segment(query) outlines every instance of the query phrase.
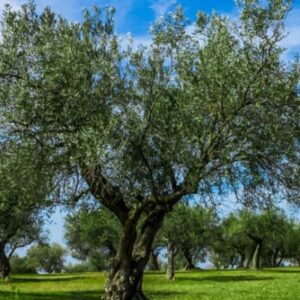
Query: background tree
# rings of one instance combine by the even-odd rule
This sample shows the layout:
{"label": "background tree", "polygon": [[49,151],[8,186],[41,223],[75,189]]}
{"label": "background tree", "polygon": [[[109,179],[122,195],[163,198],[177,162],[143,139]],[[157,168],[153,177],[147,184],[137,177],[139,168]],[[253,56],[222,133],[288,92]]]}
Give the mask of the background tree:
{"label": "background tree", "polygon": [[228,269],[226,268],[244,267],[248,267],[250,262],[252,251],[253,246],[251,241],[248,237],[245,231],[245,227],[243,225],[241,217],[235,213],[232,213],[222,221],[215,236],[212,248],[211,258],[212,262],[217,269],[223,268]]}
{"label": "background tree", "polygon": [[199,205],[190,206],[186,203],[181,203],[175,207],[172,213],[167,216],[161,229],[158,235],[161,244],[167,248],[168,265],[167,266],[167,279],[174,279],[175,273],[175,257],[177,254],[181,254],[184,268],[188,270],[195,268],[198,261],[205,256],[206,252],[212,241],[217,225],[217,220],[215,211],[212,209],[205,208]]}
{"label": "background tree", "polygon": [[21,257],[19,255],[15,254],[11,256],[10,262],[12,273],[17,274],[34,274],[36,273],[36,269],[33,267],[29,265],[27,256]]}
{"label": "background tree", "polygon": [[28,261],[28,266],[37,270],[41,270],[51,274],[52,273],[61,273],[64,269],[65,256],[67,252],[62,246],[56,243],[50,244],[52,245],[46,244],[36,245],[31,247],[26,254]]}
{"label": "background tree", "polygon": [[[21,143],[26,141],[41,149],[56,171],[56,178],[64,177],[75,190],[86,188],[104,206],[116,215],[122,227],[122,232],[106,285],[105,299],[146,299],[142,291],[143,271],[147,264],[154,239],[167,212],[185,196],[198,192],[202,198],[228,191],[230,186],[241,188],[258,182],[266,187],[286,192],[291,200],[299,187],[294,182],[298,173],[293,170],[299,165],[298,144],[294,142],[299,133],[299,104],[296,100],[295,90],[298,82],[298,66],[287,66],[281,63],[279,43],[284,35],[282,26],[291,1],[270,1],[265,5],[255,0],[240,1],[240,21],[235,23],[214,13],[211,17],[199,12],[194,33],[185,32],[186,21],[180,9],[154,24],[152,45],[148,48],[120,50],[113,26],[113,9],[103,11],[97,7],[93,12],[86,11],[82,23],[71,23],[46,9],[39,15],[31,1],[16,13],[7,8],[4,13],[0,51],[0,87],[1,113],[4,139],[18,138]],[[75,178],[82,184],[72,184]]]}
{"label": "background tree", "polygon": [[11,269],[9,260],[16,249],[30,244],[34,241],[42,239],[42,235],[43,217],[44,209],[49,207],[47,196],[51,189],[51,176],[38,164],[42,161],[37,156],[31,157],[30,148],[23,148],[12,144],[6,143],[0,150],[0,213],[1,217],[0,228],[0,277],[4,278],[9,276]]}
{"label": "background tree", "polygon": [[300,227],[299,222],[292,221],[290,224],[288,233],[287,234],[284,239],[284,258],[288,259],[289,260],[293,263],[299,266],[300,266]]}
{"label": "background tree", "polygon": [[101,271],[108,268],[110,260],[115,256],[118,242],[121,231],[121,227],[115,216],[111,214],[111,212],[104,208],[101,208],[96,210],[84,209],[79,210],[72,214],[67,216],[65,224],[65,237],[68,247],[72,252],[72,254],[75,258],[86,261],[88,260],[95,270]]}
{"label": "background tree", "polygon": [[284,212],[277,208],[273,207],[266,210],[257,211],[248,209],[241,209],[238,213],[232,214],[225,218],[222,224],[222,232],[220,240],[215,242],[213,259],[217,267],[219,265],[225,268],[246,267],[250,267],[256,269],[263,267],[277,267],[282,263],[283,259],[288,257],[290,236],[293,226],[293,222],[287,218]]}

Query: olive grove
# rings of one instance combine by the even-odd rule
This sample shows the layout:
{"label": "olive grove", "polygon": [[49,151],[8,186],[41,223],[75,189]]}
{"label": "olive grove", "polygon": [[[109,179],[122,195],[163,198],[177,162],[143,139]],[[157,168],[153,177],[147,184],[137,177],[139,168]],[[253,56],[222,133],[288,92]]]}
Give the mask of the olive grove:
{"label": "olive grove", "polygon": [[239,1],[240,16],[238,22],[216,14],[209,15],[199,12],[192,32],[186,30],[187,21],[180,7],[155,23],[151,28],[152,39],[150,47],[122,47],[119,39],[114,30],[113,18],[114,10],[96,8],[84,12],[83,22],[72,23],[47,8],[39,14],[31,1],[16,12],[6,7],[2,22],[2,39],[0,43],[0,83],[1,139],[28,145],[42,154],[48,169],[54,174],[52,179],[59,187],[62,199],[92,196],[115,215],[121,225],[121,233],[111,265],[105,291],[104,300],[147,299],[142,290],[143,273],[148,261],[154,239],[167,213],[171,212],[174,205],[186,196],[196,193],[207,202],[216,194],[225,196],[231,191],[250,191],[254,185],[259,185],[261,195],[276,192],[294,202],[298,201],[299,153],[299,101],[296,90],[299,79],[299,64],[282,63],[280,42],[284,36],[284,20],[290,5],[289,0],[271,0],[266,3],[256,0]]}

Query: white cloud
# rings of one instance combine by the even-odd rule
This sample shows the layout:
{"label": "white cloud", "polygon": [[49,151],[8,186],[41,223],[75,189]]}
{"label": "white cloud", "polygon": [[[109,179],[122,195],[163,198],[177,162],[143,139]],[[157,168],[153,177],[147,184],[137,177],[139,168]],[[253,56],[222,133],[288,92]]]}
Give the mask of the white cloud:
{"label": "white cloud", "polygon": [[176,3],[176,1],[174,0],[154,0],[156,1],[152,1],[152,3],[150,6],[151,9],[153,10],[157,17],[160,16],[162,16],[170,10]]}

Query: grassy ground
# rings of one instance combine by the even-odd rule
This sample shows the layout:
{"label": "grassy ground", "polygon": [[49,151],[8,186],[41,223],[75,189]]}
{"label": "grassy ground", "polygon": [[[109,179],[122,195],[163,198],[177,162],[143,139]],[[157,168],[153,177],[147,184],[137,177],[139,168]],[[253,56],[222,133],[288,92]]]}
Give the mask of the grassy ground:
{"label": "grassy ground", "polygon": [[[195,300],[199,299],[224,300],[235,300],[256,299],[270,300],[281,299],[300,300],[300,268],[283,268],[279,269],[271,269],[257,272],[253,271],[206,271],[178,272],[176,276],[176,280],[170,282],[166,281],[164,273],[147,273],[145,277],[144,290],[151,300]],[[105,275],[97,273],[86,273],[88,274],[64,275],[37,275],[35,276],[23,275],[14,276],[10,282],[0,282],[0,300],[89,300],[100,299],[103,292],[103,288],[105,280]]]}

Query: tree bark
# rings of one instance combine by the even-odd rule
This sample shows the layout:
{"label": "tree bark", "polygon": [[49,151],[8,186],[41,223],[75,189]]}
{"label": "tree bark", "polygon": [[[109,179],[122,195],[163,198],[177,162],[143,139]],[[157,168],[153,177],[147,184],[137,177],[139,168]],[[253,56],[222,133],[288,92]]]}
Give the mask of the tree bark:
{"label": "tree bark", "polygon": [[3,279],[8,278],[10,274],[11,270],[11,269],[8,257],[6,255],[5,250],[5,246],[2,242],[0,245],[0,278]]}
{"label": "tree bark", "polygon": [[159,269],[158,257],[158,253],[157,252],[156,254],[154,250],[151,250],[150,254],[149,269],[152,271],[158,271]]}
{"label": "tree bark", "polygon": [[262,241],[258,241],[256,245],[256,247],[253,255],[251,264],[250,268],[253,269],[254,269],[258,270],[260,267],[260,260],[262,248]]}
{"label": "tree bark", "polygon": [[248,253],[250,252],[246,253],[246,258],[244,262],[244,268],[250,268],[251,260],[252,262],[253,257],[256,247],[253,247],[250,253]]}
{"label": "tree bark", "polygon": [[175,267],[175,246],[173,242],[171,241],[169,241],[167,248],[167,259],[168,257],[167,264],[167,279],[170,280],[175,279],[175,273],[174,269]]}
{"label": "tree bark", "polygon": [[134,261],[128,261],[128,263],[123,264],[123,262],[119,265],[117,264],[111,269],[108,280],[106,284],[104,300],[145,300],[149,299],[143,294],[142,288],[143,276],[144,269],[142,265],[138,267],[134,265]]}
{"label": "tree bark", "polygon": [[116,255],[112,262],[105,290],[105,295],[102,300],[147,300],[147,299],[142,290],[143,276],[144,270],[148,262],[154,238],[158,230],[161,226],[165,214],[165,210],[158,210],[151,213],[141,226],[141,232],[137,235],[137,222],[132,222],[131,218],[123,227],[123,231]]}

